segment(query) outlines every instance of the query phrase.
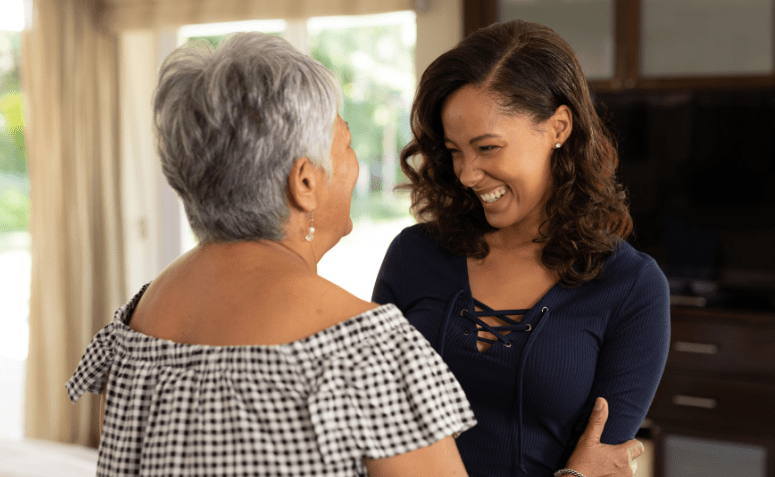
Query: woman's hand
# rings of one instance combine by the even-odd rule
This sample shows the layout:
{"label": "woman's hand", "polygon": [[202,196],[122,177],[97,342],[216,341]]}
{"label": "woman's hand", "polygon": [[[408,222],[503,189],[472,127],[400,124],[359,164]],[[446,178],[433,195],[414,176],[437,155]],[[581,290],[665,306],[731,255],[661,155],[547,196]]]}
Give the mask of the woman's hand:
{"label": "woman's hand", "polygon": [[618,445],[610,445],[602,444],[600,440],[608,414],[608,404],[604,398],[597,398],[595,405],[584,433],[582,434],[574,451],[567,462],[566,467],[581,473],[586,477],[632,477],[637,467],[635,459],[643,453],[644,449],[642,443],[634,439]]}

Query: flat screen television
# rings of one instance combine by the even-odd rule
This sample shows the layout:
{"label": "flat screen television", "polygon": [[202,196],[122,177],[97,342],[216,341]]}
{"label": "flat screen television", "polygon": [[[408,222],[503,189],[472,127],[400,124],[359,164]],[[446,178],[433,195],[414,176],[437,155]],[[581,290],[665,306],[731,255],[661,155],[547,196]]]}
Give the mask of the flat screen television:
{"label": "flat screen television", "polygon": [[746,90],[621,92],[592,94],[596,107],[617,140],[620,157],[619,178],[627,188],[635,230],[630,244],[656,258],[669,280],[674,303],[727,308],[775,311],[775,89]]}

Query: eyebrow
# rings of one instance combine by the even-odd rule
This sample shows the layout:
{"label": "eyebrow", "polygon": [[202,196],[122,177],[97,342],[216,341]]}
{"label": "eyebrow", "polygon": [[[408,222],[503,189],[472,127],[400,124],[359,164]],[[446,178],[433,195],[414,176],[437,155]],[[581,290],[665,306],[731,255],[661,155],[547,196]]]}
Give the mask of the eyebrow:
{"label": "eyebrow", "polygon": [[[469,144],[473,144],[484,139],[494,138],[498,138],[502,136],[496,134],[488,133],[489,134],[485,134],[472,138],[469,142]],[[443,141],[448,142],[454,143],[455,142],[450,139],[445,137]]]}

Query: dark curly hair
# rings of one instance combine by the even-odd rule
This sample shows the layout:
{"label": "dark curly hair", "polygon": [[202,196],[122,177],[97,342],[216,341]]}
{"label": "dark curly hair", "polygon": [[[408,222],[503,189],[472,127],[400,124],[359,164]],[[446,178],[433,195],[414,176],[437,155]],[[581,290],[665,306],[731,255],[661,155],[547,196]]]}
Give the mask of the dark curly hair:
{"label": "dark curly hair", "polygon": [[447,98],[463,86],[474,85],[496,94],[505,111],[516,114],[526,114],[539,124],[548,120],[562,104],[572,111],[573,130],[562,148],[553,150],[551,159],[552,193],[545,206],[546,220],[540,225],[540,235],[536,242],[543,243],[542,264],[558,273],[562,285],[572,287],[601,276],[604,261],[613,253],[619,241],[627,238],[632,230],[632,220],[629,213],[624,189],[615,178],[618,156],[613,139],[594,109],[580,64],[569,45],[551,29],[542,25],[518,20],[494,24],[472,34],[435,60],[422,75],[411,114],[412,140],[401,152],[401,167],[409,179],[414,214],[443,246],[454,254],[483,258],[490,252],[483,235],[495,229],[487,223],[481,203],[472,191],[462,186],[454,173],[451,157],[445,146],[441,112]]}

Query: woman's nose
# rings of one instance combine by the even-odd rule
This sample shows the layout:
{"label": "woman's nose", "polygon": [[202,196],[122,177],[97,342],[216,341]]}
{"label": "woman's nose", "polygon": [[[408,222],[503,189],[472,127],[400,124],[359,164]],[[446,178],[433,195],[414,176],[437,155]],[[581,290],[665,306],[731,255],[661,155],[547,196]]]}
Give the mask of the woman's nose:
{"label": "woman's nose", "polygon": [[481,170],[477,168],[477,161],[466,158],[461,159],[458,175],[459,181],[466,187],[472,187],[478,183],[483,178],[484,174]]}

